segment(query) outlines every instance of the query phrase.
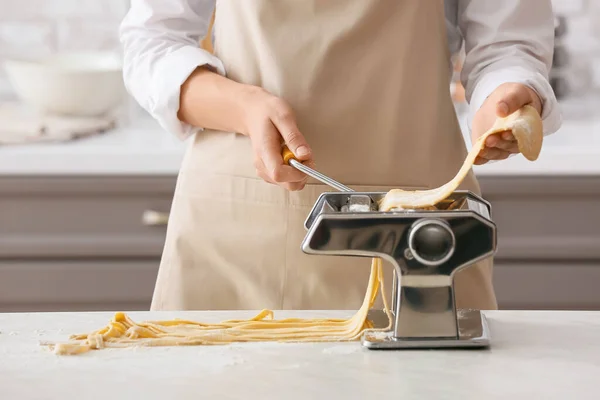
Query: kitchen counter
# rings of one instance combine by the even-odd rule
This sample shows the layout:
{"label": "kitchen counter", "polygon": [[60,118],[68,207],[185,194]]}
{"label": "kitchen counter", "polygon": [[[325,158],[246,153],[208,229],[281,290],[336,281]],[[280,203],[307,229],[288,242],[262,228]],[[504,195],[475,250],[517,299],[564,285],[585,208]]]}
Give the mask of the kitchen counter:
{"label": "kitchen counter", "polygon": [[101,134],[69,142],[20,145],[0,146],[0,175],[25,176],[103,176],[125,175],[172,176],[177,174],[185,151],[186,143],[167,133],[150,117],[145,116],[137,119],[129,126],[105,132]]}
{"label": "kitchen counter", "polygon": [[[0,391],[2,398],[37,399],[92,398],[105,399],[137,398],[152,399],[189,398],[243,399],[308,399],[313,398],[344,399],[357,398],[366,399],[393,398],[404,399],[598,399],[600,371],[600,312],[559,312],[497,311],[487,313],[493,345],[489,350],[373,351],[362,348],[359,343],[297,344],[255,343],[208,347],[109,349],[76,356],[59,357],[38,346],[38,341],[63,340],[70,334],[90,331],[102,327],[111,317],[112,313],[0,314]],[[141,313],[130,314],[136,320],[179,318],[212,321],[250,316],[247,312],[215,312]],[[311,312],[310,317],[344,317],[347,312]],[[277,318],[288,316],[307,317],[307,312],[282,312]]]}
{"label": "kitchen counter", "polygon": [[[98,136],[67,143],[0,147],[0,176],[37,176],[52,175],[56,176],[125,175],[172,176],[177,174],[187,143],[163,131],[157,123],[145,116],[137,118],[131,126],[114,130]],[[594,116],[588,113],[588,115],[566,118],[560,131],[546,138],[540,158],[535,162],[529,162],[520,155],[504,161],[475,167],[475,173],[479,176],[556,175],[600,175],[600,115]],[[578,103],[565,105],[579,110]],[[461,125],[466,129],[465,118],[461,117]]]}

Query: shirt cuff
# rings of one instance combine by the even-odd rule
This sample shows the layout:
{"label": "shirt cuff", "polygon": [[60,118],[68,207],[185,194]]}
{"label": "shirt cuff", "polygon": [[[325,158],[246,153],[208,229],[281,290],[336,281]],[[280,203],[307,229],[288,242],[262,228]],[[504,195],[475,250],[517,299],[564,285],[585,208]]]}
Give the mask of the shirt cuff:
{"label": "shirt cuff", "polygon": [[501,85],[505,83],[520,83],[526,85],[535,91],[540,97],[542,104],[542,111],[543,131],[545,136],[555,133],[560,127],[562,123],[562,117],[559,106],[553,90],[548,81],[543,75],[536,71],[532,71],[519,66],[512,66],[485,73],[479,81],[476,86],[471,97],[469,108],[469,115],[467,121],[469,132],[471,132],[472,121],[476,113],[483,104],[489,95]]}
{"label": "shirt cuff", "polygon": [[150,108],[150,113],[165,130],[176,135],[183,140],[203,129],[181,122],[177,115],[179,110],[181,86],[197,67],[207,66],[224,77],[226,73],[223,63],[216,57],[202,49],[190,46],[185,46],[174,51],[161,59],[157,66],[154,76],[155,80],[153,91],[156,95],[154,104]]}

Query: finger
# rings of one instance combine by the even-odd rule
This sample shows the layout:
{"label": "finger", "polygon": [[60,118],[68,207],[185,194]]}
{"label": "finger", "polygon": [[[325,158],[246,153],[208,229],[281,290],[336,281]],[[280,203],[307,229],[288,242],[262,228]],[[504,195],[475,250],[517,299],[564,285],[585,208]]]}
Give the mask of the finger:
{"label": "finger", "polygon": [[279,184],[273,181],[267,174],[264,170],[257,169],[256,172],[257,176],[265,181],[266,183],[274,185],[278,185],[283,187],[287,190],[292,191],[298,191],[303,189],[307,183],[307,179],[300,182],[296,182]]}
{"label": "finger", "polygon": [[497,108],[496,112],[499,117],[505,117],[515,112],[532,101],[530,93],[524,85],[509,85],[497,103]]}
{"label": "finger", "polygon": [[513,134],[512,135],[512,131],[504,131],[506,132],[502,132],[501,135],[502,139],[508,141],[514,141],[516,140]]}
{"label": "finger", "polygon": [[501,151],[495,155],[493,159],[489,159],[492,160],[504,160],[508,158],[511,154],[511,152],[505,151]]}
{"label": "finger", "polygon": [[514,141],[515,139],[511,131],[503,131],[505,132],[500,132],[496,134],[491,135],[486,138],[486,143],[485,141],[486,146],[491,147],[496,147],[497,143],[502,140],[509,141]]}
{"label": "finger", "polygon": [[486,147],[499,148],[508,151],[512,153],[519,153],[518,144],[510,131],[506,131],[498,134],[491,135],[486,139],[485,143]]}
{"label": "finger", "polygon": [[266,182],[272,184],[276,184],[270,177],[266,171],[265,165],[259,157],[254,160],[254,164],[256,171],[257,176],[262,179]]}
{"label": "finger", "polygon": [[501,138],[494,134],[488,136],[485,141],[485,145],[488,147],[496,147],[496,145],[500,142]]}
{"label": "finger", "polygon": [[256,150],[265,166],[265,170],[270,179],[277,183],[290,182],[299,182],[304,178],[304,174],[294,168],[284,164],[282,156],[280,137],[279,133],[273,124],[269,122],[264,128],[264,131],[257,144],[258,148]]}
{"label": "finger", "polygon": [[489,160],[500,160],[508,158],[510,154],[509,152],[496,148],[485,148],[480,152],[479,157]]}
{"label": "finger", "polygon": [[475,165],[482,165],[487,163],[488,161],[488,160],[478,156],[474,162]]}
{"label": "finger", "polygon": [[282,185],[286,190],[291,191],[299,191],[305,188],[306,182],[297,182],[295,183],[286,183]]}
{"label": "finger", "polygon": [[309,161],[304,161],[303,164],[312,169],[315,169],[315,164],[314,160],[307,160]]}
{"label": "finger", "polygon": [[295,168],[284,165],[279,166],[283,170],[282,174],[289,172],[285,177],[277,176],[269,171],[265,165],[265,163],[259,158],[257,158],[254,163],[257,173],[260,172],[259,177],[266,181],[270,183],[276,184],[288,182],[294,183],[295,182],[302,182],[307,180],[307,176],[303,173],[295,169]]}
{"label": "finger", "polygon": [[260,178],[266,182],[270,184],[277,184],[272,180],[271,180],[269,176],[266,174],[264,170],[262,170],[256,169],[256,175]]}
{"label": "finger", "polygon": [[495,147],[502,150],[506,151],[510,153],[519,153],[518,143],[515,141],[508,141],[502,140],[497,143]]}
{"label": "finger", "polygon": [[278,131],[284,142],[288,147],[300,161],[309,161],[312,157],[312,152],[309,145],[297,126],[294,114],[288,106],[280,105],[272,119],[274,125]]}
{"label": "finger", "polygon": [[302,182],[306,180],[306,174],[292,167],[284,165],[278,169],[271,175],[273,180],[277,183],[291,183]]}

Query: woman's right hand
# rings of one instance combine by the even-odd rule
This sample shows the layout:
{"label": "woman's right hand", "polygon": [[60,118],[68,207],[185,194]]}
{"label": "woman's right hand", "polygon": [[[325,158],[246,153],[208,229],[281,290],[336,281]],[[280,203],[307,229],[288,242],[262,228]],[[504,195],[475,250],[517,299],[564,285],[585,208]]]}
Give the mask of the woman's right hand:
{"label": "woman's right hand", "polygon": [[287,145],[297,158],[308,166],[313,167],[312,152],[304,137],[298,129],[293,111],[285,101],[259,87],[236,82],[200,66],[188,78],[181,87],[180,104],[178,115],[180,120],[194,126],[229,132],[236,132],[246,135],[251,139],[254,155],[254,163],[257,175],[267,182],[281,186],[291,191],[302,190],[307,182],[307,176],[294,168],[284,164],[282,154],[283,144]]}
{"label": "woman's right hand", "polygon": [[246,88],[244,95],[239,98],[244,102],[244,134],[250,137],[254,153],[254,165],[258,176],[269,183],[279,185],[290,191],[297,191],[303,189],[308,178],[305,174],[284,163],[282,155],[282,144],[286,144],[298,160],[311,167],[313,166],[312,152],[306,140],[298,128],[293,110],[284,100],[267,92],[260,87]]}

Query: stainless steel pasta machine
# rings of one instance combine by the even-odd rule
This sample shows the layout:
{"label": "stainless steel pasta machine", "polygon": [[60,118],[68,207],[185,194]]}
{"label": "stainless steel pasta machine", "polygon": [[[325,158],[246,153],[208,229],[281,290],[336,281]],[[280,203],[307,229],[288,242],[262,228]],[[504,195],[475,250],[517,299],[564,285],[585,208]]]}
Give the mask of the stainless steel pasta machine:
{"label": "stainless steel pasta machine", "polygon": [[[456,307],[454,289],[454,275],[460,270],[493,255],[496,250],[496,227],[491,218],[491,205],[473,193],[465,191],[456,191],[444,201],[429,209],[378,211],[377,203],[386,193],[332,192],[322,193],[305,222],[307,233],[302,243],[302,249],[306,254],[340,256],[378,257],[391,263],[394,269],[391,311],[394,319],[391,331],[384,334],[380,332],[366,332],[362,339],[363,346],[373,349],[480,347],[487,347],[490,343],[489,329],[484,315],[478,310],[460,310]],[[376,324],[378,319],[387,319],[383,311],[371,310],[368,317]]]}

